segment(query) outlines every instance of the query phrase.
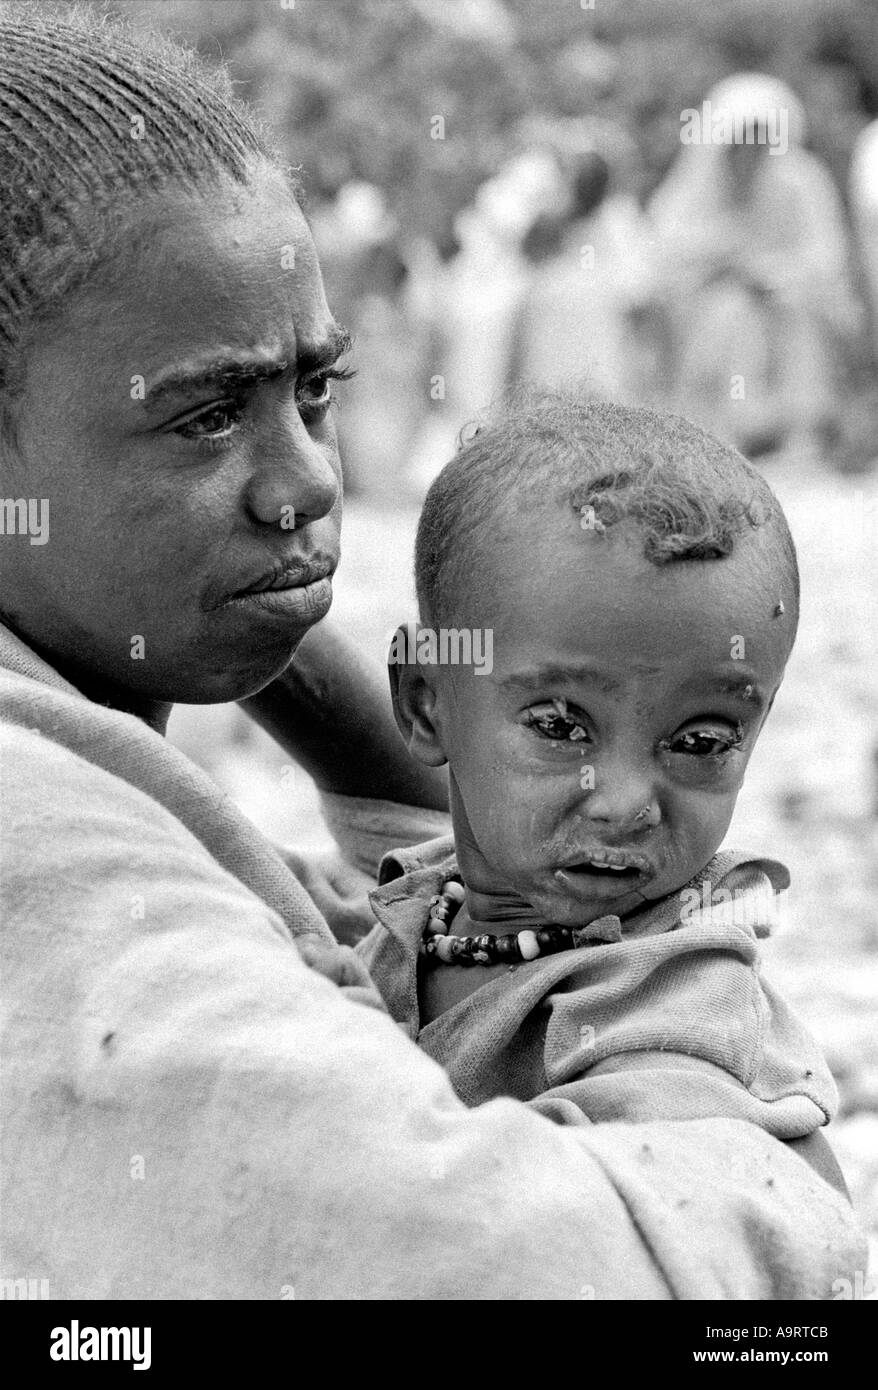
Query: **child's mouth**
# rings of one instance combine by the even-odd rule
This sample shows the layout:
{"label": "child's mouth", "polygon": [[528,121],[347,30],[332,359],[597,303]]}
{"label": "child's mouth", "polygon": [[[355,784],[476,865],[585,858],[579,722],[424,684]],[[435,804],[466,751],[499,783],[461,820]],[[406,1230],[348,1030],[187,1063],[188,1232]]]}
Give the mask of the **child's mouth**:
{"label": "child's mouth", "polygon": [[555,870],[555,879],[575,898],[583,901],[623,895],[643,884],[650,875],[645,863],[609,863],[584,860]]}
{"label": "child's mouth", "polygon": [[568,866],[571,872],[604,875],[638,874],[642,871],[632,866],[599,865],[588,863]]}

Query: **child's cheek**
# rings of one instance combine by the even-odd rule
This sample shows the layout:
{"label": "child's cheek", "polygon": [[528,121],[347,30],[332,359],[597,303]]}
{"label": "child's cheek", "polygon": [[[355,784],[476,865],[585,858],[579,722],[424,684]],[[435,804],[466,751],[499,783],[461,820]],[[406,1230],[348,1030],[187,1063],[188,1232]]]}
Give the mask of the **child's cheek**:
{"label": "child's cheek", "polygon": [[680,820],[682,834],[676,837],[681,845],[681,857],[687,862],[687,877],[707,863],[718,850],[727,832],[734,810],[737,793],[736,789],[723,795],[702,796],[689,802]]}
{"label": "child's cheek", "polygon": [[696,758],[667,755],[662,759],[662,770],[669,785],[681,795],[693,794],[721,798],[731,796],[736,797],[742,784],[747,765],[747,758],[741,750],[733,750],[721,756]]}
{"label": "child's cheek", "polygon": [[495,863],[505,865],[512,879],[542,859],[540,847],[557,841],[558,821],[563,818],[554,813],[552,805],[534,794],[532,785],[511,786],[507,785],[500,796],[493,798],[484,820],[486,843],[482,850],[488,850]]}

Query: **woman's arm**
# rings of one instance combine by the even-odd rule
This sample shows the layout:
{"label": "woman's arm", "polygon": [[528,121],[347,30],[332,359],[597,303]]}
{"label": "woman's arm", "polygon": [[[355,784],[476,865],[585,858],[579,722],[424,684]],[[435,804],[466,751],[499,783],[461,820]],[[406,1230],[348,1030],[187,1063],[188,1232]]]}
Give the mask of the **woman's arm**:
{"label": "woman's arm", "polygon": [[395,726],[385,672],[329,621],[322,621],[303,639],[290,666],[281,676],[256,695],[239,703],[311,776],[321,790],[342,795],[391,801],[442,811],[449,809],[445,771],[425,767],[411,759]]}
{"label": "woman's arm", "polygon": [[[23,691],[21,722],[0,739],[7,781],[3,800],[5,992],[10,1001],[4,1032],[5,1244],[19,1262],[3,1274],[36,1269],[59,1297],[216,1299],[429,1300],[827,1299],[864,1267],[865,1253],[850,1206],[785,1147],[750,1124],[732,1120],[560,1127],[507,1098],[466,1110],[444,1073],[388,1017],[306,965],[311,933],[292,941],[282,919],[221,864],[171,813],[131,784],[51,741],[63,724],[66,695],[36,703]],[[146,921],[128,911],[131,891],[143,886]],[[33,808],[39,807],[41,836],[34,850]],[[27,726],[42,718],[42,736]]]}

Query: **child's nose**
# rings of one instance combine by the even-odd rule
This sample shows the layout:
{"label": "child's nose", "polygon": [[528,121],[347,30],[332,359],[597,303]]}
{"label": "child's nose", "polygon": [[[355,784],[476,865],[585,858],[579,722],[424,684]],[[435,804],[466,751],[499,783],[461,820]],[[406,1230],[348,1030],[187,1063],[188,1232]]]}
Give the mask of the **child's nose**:
{"label": "child's nose", "polygon": [[662,818],[655,786],[646,775],[631,767],[621,767],[616,763],[613,767],[595,767],[589,777],[580,777],[583,794],[580,810],[586,820],[627,834],[654,827]]}

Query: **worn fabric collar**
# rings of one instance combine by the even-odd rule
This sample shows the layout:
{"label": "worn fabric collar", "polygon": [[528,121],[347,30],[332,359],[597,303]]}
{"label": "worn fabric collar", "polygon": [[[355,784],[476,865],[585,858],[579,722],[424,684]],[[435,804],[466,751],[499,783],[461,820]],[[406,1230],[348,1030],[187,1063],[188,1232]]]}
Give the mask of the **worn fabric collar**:
{"label": "worn fabric collar", "polygon": [[[383,856],[379,872],[379,887],[369,895],[377,920],[410,952],[416,955],[431,896],[439,892],[445,879],[458,872],[453,836],[447,835],[418,846],[396,850]],[[665,898],[647,903],[623,920],[613,914],[602,916],[581,930],[594,945],[618,943],[624,939],[661,933],[684,926],[682,911],[687,892],[691,899],[715,889],[732,870],[749,866],[767,875],[771,896],[789,887],[789,873],[781,862],[755,854],[730,849],[719,851],[690,884]],[[479,918],[495,925],[507,921],[513,931],[542,922],[520,898],[510,893],[508,905],[500,895],[492,895],[485,906],[497,915]],[[774,916],[767,902],[753,914],[760,920],[747,924],[755,936],[769,935]],[[695,925],[717,908],[708,902],[705,913],[690,912],[684,924]]]}

